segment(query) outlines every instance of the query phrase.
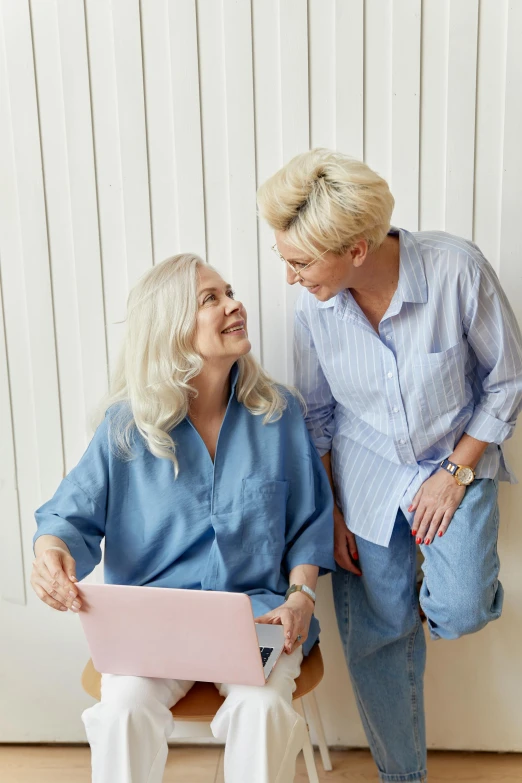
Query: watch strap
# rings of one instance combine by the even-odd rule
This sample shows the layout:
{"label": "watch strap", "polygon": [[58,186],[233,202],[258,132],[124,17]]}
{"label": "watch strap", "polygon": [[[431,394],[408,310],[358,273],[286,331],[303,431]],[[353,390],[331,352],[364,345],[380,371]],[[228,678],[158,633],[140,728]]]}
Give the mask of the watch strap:
{"label": "watch strap", "polygon": [[460,466],[452,462],[446,458],[440,462],[440,467],[447,471],[454,477]]}
{"label": "watch strap", "polygon": [[300,585],[292,584],[288,589],[285,596],[285,601],[288,600],[289,596],[293,593],[298,591],[302,592],[310,598],[315,605],[316,599],[316,594],[311,588],[306,585]]}

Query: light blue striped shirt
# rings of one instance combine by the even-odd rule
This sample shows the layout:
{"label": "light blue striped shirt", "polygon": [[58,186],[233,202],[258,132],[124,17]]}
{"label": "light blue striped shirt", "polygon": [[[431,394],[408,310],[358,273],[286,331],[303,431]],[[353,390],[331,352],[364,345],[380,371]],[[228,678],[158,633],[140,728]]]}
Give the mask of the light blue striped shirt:
{"label": "light blue striped shirt", "polygon": [[436,470],[440,461],[449,456],[464,433],[490,444],[477,467],[476,476],[516,481],[504,457],[501,444],[513,434],[517,414],[522,406],[522,338],[516,319],[492,267],[474,244],[442,232],[410,232],[392,229],[400,238],[400,271],[398,287],[376,333],[348,289],[323,303],[304,290],[296,306],[295,339],[296,384],[308,405],[307,426],[320,455],[332,451],[332,468],[338,501],[350,530],[373,543],[388,546],[399,507],[411,524],[413,517],[407,510],[422,483]]}

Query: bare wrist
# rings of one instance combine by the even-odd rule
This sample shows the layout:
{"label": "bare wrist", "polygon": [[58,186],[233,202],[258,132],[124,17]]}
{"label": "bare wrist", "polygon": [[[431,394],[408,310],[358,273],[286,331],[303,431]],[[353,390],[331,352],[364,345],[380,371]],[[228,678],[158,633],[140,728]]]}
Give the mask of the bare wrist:
{"label": "bare wrist", "polygon": [[313,601],[306,593],[300,592],[294,592],[286,599],[285,603],[291,606],[306,608],[314,609],[315,605]]}
{"label": "bare wrist", "polygon": [[37,557],[47,550],[55,549],[59,549],[70,555],[70,551],[66,543],[61,539],[52,535],[44,534],[37,539],[34,546],[34,552]]}

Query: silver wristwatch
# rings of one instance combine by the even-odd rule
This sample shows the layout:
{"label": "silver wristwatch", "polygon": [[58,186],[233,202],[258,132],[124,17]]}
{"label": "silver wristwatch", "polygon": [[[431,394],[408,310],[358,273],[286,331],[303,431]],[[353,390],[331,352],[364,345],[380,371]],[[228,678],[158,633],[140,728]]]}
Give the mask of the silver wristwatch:
{"label": "silver wristwatch", "polygon": [[316,599],[316,595],[314,591],[306,585],[300,585],[292,584],[288,589],[285,596],[285,602],[292,593],[300,591],[306,594],[312,601],[315,605]]}

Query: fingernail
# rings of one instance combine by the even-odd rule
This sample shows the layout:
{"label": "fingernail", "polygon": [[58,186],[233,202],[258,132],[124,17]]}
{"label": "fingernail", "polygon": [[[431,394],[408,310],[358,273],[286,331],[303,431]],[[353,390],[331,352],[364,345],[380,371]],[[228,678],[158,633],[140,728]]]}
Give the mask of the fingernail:
{"label": "fingernail", "polygon": [[413,510],[413,506],[411,504],[408,509],[409,513],[410,512]]}
{"label": "fingernail", "polygon": [[412,536],[415,536],[417,534],[417,530],[412,530],[411,532]]}
{"label": "fingernail", "polygon": [[78,601],[74,601],[72,604],[71,608],[75,609],[76,611],[80,609],[81,606],[79,602]]}
{"label": "fingernail", "polygon": [[424,545],[429,545],[430,543],[430,539],[428,538],[426,538],[424,543],[426,544]]}
{"label": "fingernail", "polygon": [[69,596],[73,597],[71,598],[76,598],[76,593],[72,591],[69,591]]}
{"label": "fingernail", "polygon": [[61,606],[60,609],[60,611],[64,611],[65,613],[67,611],[67,607],[65,606]]}
{"label": "fingernail", "polygon": [[352,556],[354,558],[352,559],[358,560],[359,558],[358,553],[356,552],[354,552]]}
{"label": "fingernail", "polygon": [[442,537],[443,536],[443,532],[445,531],[439,531],[438,534],[439,537]]}
{"label": "fingernail", "polygon": [[77,578],[74,576],[70,576],[70,581],[75,582],[75,583],[78,582]]}
{"label": "fingernail", "polygon": [[418,544],[422,543],[422,539],[419,537],[416,538],[416,543]]}

